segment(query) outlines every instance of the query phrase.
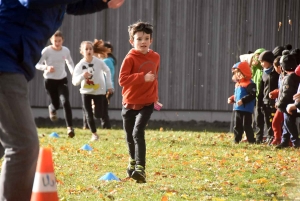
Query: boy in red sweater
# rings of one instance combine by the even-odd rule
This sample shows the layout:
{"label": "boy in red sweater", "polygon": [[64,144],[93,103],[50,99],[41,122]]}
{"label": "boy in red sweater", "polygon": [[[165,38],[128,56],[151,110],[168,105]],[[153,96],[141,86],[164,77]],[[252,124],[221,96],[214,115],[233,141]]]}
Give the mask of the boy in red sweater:
{"label": "boy in red sweater", "polygon": [[145,166],[146,149],[145,136],[145,128],[153,112],[154,107],[154,103],[158,101],[158,84],[157,77],[160,61],[160,55],[149,48],[153,40],[152,36],[153,28],[151,24],[139,21],[137,23],[130,25],[128,29],[129,33],[129,42],[133,47],[126,56],[121,66],[119,77],[119,83],[122,88],[122,94],[123,98],[122,102],[123,106],[122,110],[123,126],[126,136],[130,158],[127,170],[128,176],[134,179],[139,183],[146,183]]}

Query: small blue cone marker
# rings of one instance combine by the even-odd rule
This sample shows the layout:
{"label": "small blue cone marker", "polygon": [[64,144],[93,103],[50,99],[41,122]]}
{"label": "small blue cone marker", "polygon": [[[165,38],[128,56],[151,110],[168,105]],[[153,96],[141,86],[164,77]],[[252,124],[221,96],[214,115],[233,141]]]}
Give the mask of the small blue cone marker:
{"label": "small blue cone marker", "polygon": [[49,136],[49,137],[58,138],[59,138],[59,136],[56,132],[52,132]]}
{"label": "small blue cone marker", "polygon": [[120,179],[113,174],[114,173],[109,172],[107,173],[100,178],[98,179],[100,180],[104,180],[108,181],[109,180],[113,180],[120,181]]}
{"label": "small blue cone marker", "polygon": [[87,144],[83,145],[81,148],[82,150],[91,151],[93,150],[92,147],[91,147]]}

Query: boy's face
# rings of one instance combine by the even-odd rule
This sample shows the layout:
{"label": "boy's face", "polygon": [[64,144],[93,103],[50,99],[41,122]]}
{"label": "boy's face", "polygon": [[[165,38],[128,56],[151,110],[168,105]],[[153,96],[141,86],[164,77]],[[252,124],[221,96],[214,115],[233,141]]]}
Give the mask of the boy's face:
{"label": "boy's face", "polygon": [[150,34],[148,34],[144,32],[136,32],[134,36],[133,40],[129,40],[130,44],[134,47],[134,49],[144,54],[146,54],[148,52],[149,48],[152,43],[152,38],[150,38]]}
{"label": "boy's face", "polygon": [[91,44],[89,43],[85,43],[81,48],[81,53],[84,57],[84,58],[88,59],[92,58],[93,54],[94,56],[93,49],[93,48]]}
{"label": "boy's face", "polygon": [[266,69],[270,68],[271,67],[271,63],[270,63],[266,61],[261,60],[260,62],[262,67]]}
{"label": "boy's face", "polygon": [[56,50],[60,50],[62,47],[63,42],[63,38],[59,36],[53,36],[50,40],[51,43],[53,48]]}

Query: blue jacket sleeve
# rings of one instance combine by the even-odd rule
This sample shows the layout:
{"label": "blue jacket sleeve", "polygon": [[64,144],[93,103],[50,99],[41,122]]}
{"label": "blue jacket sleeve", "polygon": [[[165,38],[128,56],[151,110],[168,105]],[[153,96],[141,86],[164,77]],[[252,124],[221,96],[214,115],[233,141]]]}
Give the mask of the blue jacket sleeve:
{"label": "blue jacket sleeve", "polygon": [[20,3],[25,7],[31,9],[37,9],[48,8],[57,6],[62,5],[64,5],[77,2],[82,0],[19,0]]}
{"label": "blue jacket sleeve", "polygon": [[107,2],[105,2],[102,0],[19,0],[20,3],[25,7],[31,9],[38,9],[49,8],[62,5],[67,5],[67,11],[65,11],[69,14],[75,15],[79,15],[88,14],[100,11],[108,8]]}
{"label": "blue jacket sleeve", "polygon": [[67,11],[66,9],[67,14],[76,15],[81,15],[93,13],[98,12],[104,9],[107,9],[108,7],[107,2],[105,2],[102,0],[82,0],[67,5]]}

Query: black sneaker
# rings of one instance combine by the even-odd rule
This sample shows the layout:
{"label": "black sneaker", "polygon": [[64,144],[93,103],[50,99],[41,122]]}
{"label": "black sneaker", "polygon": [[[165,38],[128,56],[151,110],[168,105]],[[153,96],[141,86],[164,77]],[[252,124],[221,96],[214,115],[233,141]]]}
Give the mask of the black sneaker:
{"label": "black sneaker", "polygon": [[136,180],[137,183],[146,183],[146,176],[145,172],[144,167],[140,165],[136,165],[135,169],[132,174],[131,177],[135,180]]}
{"label": "black sneaker", "polygon": [[288,148],[289,146],[289,144],[283,143],[282,143],[278,145],[274,148],[279,149]]}
{"label": "black sneaker", "polygon": [[132,174],[135,169],[136,161],[131,159],[129,162],[127,169],[127,176],[131,178]]}

